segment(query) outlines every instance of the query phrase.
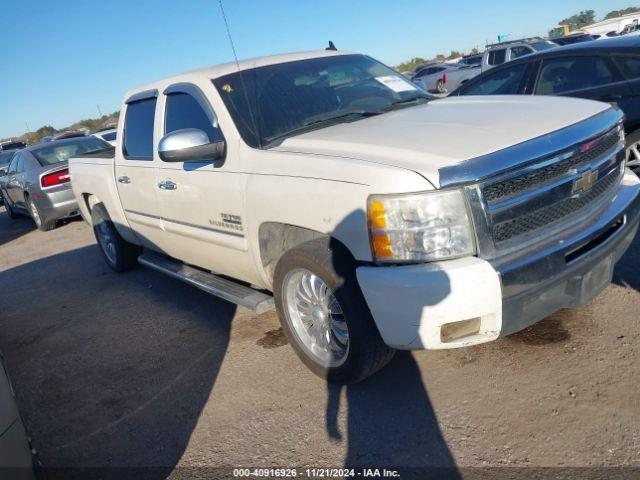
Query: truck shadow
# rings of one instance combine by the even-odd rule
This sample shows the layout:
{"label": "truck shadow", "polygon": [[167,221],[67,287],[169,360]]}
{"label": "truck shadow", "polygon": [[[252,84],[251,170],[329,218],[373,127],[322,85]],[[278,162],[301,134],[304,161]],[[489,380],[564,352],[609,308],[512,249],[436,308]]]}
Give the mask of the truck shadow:
{"label": "truck shadow", "polygon": [[[326,428],[329,437],[335,440],[343,440],[343,434],[339,431],[337,419],[340,408],[341,390],[345,390],[347,417],[346,437],[347,451],[344,461],[345,468],[402,468],[402,478],[429,478],[456,479],[460,478],[455,461],[444,438],[435,412],[418,366],[411,353],[406,351],[399,351],[387,367],[360,383],[341,387],[327,382]],[[430,290],[428,297],[422,300],[432,305],[438,304],[451,293],[450,279],[445,271],[433,271],[434,283],[438,285]],[[346,217],[333,232],[338,238],[354,224],[366,224],[365,213],[358,209]],[[340,259],[341,255],[334,255],[333,270],[342,278],[349,278],[352,274],[349,263],[335,260]],[[420,318],[424,305],[420,302],[413,305],[403,305],[403,312],[413,318]],[[342,247],[337,240],[332,240],[329,247],[334,251]]]}
{"label": "truck shadow", "polygon": [[640,262],[640,234],[637,234],[627,251],[617,263],[614,270],[613,281],[614,284],[635,289],[635,290],[640,292]]}
{"label": "truck shadow", "polygon": [[[213,298],[191,287],[146,269],[116,275],[106,266],[96,246],[89,246],[28,263],[0,273],[0,284],[9,286],[0,297],[0,347],[7,361],[23,415],[50,478],[88,477],[113,478],[133,477],[166,478],[179,461],[215,383],[229,342],[230,326],[236,306]],[[128,467],[109,472],[102,467]]]}
{"label": "truck shadow", "polygon": [[10,219],[6,211],[4,206],[0,206],[0,245],[6,244],[36,229],[35,225],[30,217],[20,217],[16,219]]}

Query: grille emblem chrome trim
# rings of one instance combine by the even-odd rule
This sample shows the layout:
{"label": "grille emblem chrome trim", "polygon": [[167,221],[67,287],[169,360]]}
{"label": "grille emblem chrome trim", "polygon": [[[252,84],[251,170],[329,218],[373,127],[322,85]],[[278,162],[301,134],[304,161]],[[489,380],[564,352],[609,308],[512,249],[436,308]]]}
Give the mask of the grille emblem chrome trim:
{"label": "grille emblem chrome trim", "polygon": [[581,193],[591,189],[598,179],[599,175],[599,172],[595,170],[588,170],[583,172],[580,178],[576,179],[573,183],[572,194]]}

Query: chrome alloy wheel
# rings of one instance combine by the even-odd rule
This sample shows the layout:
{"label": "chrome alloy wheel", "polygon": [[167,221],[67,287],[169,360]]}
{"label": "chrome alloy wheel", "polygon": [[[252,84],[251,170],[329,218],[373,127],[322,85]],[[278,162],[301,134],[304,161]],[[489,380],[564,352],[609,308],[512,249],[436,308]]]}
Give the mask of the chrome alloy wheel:
{"label": "chrome alloy wheel", "polygon": [[113,235],[109,227],[105,221],[101,221],[96,227],[97,237],[99,242],[102,249],[109,261],[113,264],[117,264],[117,256],[116,251],[115,240]]}
{"label": "chrome alloy wheel", "polygon": [[294,333],[298,338],[306,351],[318,362],[326,367],[336,367],[342,365],[347,357],[349,349],[349,333],[342,309],[333,292],[322,279],[307,269],[300,268],[292,270],[286,274],[283,284],[283,299],[285,314]]}
{"label": "chrome alloy wheel", "polygon": [[635,142],[627,147],[627,161],[626,166],[631,167],[640,167],[640,142]]}

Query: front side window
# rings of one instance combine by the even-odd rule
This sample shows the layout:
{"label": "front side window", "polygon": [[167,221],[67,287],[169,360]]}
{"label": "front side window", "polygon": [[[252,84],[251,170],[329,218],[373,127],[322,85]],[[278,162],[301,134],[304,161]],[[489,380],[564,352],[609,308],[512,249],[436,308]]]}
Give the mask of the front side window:
{"label": "front side window", "polygon": [[154,119],[156,103],[156,98],[150,98],[133,102],[127,104],[124,128],[124,135],[123,150],[125,158],[135,160],[153,160],[153,141]]}
{"label": "front side window", "polygon": [[573,57],[552,59],[544,61],[539,76],[535,91],[536,95],[553,95],[605,85],[617,80],[615,73],[610,69],[603,57],[591,56]]}
{"label": "front side window", "polygon": [[531,48],[524,46],[519,46],[511,48],[511,52],[510,54],[511,60],[527,55],[533,53],[533,51]]}
{"label": "front side window", "polygon": [[493,71],[484,78],[470,84],[463,86],[461,90],[461,95],[499,95],[518,94],[520,85],[527,65],[523,63],[512,67],[500,69],[499,71]]}
{"label": "front side window", "polygon": [[404,77],[390,68],[364,55],[334,55],[325,57],[307,59],[249,69],[216,78],[213,82],[242,137],[247,144],[254,147],[265,147],[282,138],[341,122],[356,121],[364,117],[383,113],[392,109],[409,107],[432,98]]}
{"label": "front side window", "polygon": [[501,64],[505,62],[506,58],[506,49],[501,49],[497,50],[493,50],[489,52],[488,57],[488,64],[493,66]]}
{"label": "front side window", "polygon": [[94,136],[78,137],[56,141],[48,142],[43,146],[31,150],[31,154],[35,157],[42,166],[52,165],[66,161],[73,156],[81,155],[100,151],[112,148],[110,144]]}
{"label": "front side window", "polygon": [[178,130],[190,128],[194,128],[203,131],[208,135],[210,142],[215,142],[221,140],[221,135],[219,129],[214,127],[210,118],[204,110],[200,103],[191,95],[186,93],[172,93],[167,96],[166,106],[165,127],[165,134]]}

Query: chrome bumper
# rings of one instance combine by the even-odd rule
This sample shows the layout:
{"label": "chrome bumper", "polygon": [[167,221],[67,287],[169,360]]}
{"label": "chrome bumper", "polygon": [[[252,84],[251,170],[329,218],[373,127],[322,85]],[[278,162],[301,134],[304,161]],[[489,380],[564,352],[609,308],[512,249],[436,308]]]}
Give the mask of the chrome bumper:
{"label": "chrome bumper", "polygon": [[562,308],[575,308],[585,304],[596,296],[610,284],[614,265],[625,252],[635,237],[640,219],[640,180],[628,170],[623,178],[622,187],[608,208],[599,220],[578,236],[551,249],[537,253],[533,256],[507,265],[493,265],[500,277],[503,299],[501,336],[513,333],[529,326]]}

